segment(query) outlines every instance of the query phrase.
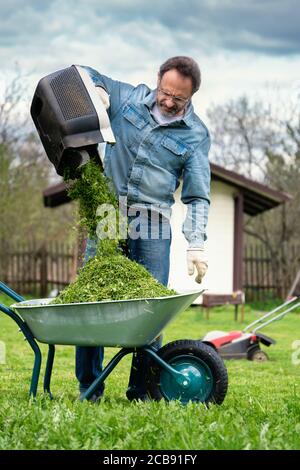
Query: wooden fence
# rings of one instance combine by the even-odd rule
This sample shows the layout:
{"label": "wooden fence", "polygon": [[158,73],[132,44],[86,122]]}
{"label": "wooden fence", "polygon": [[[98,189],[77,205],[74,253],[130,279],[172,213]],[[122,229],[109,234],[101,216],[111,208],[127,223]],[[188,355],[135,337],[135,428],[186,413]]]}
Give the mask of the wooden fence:
{"label": "wooden fence", "polygon": [[67,243],[59,242],[50,242],[40,245],[36,242],[14,244],[2,241],[0,244],[0,279],[10,287],[20,294],[31,294],[42,298],[47,296],[52,290],[56,289],[61,290],[64,286],[68,285],[75,276],[77,267],[77,254],[76,247]]}
{"label": "wooden fence", "polygon": [[270,298],[278,298],[285,299],[300,268],[300,246],[288,244],[282,245],[281,252],[272,255],[264,245],[250,245],[245,245],[244,254],[244,273],[243,284],[247,300],[264,300]]}
{"label": "wooden fence", "polygon": [[[31,294],[35,296],[45,297],[54,289],[61,290],[73,280],[76,274],[79,257],[76,245],[60,242],[50,242],[40,245],[36,242],[12,244],[6,241],[0,241],[0,279],[21,294]],[[247,301],[258,300],[264,300],[270,298],[285,298],[289,291],[300,267],[300,245],[287,245],[282,247],[281,253],[271,256],[265,246],[246,244],[244,251],[244,259],[243,288],[245,292]]]}

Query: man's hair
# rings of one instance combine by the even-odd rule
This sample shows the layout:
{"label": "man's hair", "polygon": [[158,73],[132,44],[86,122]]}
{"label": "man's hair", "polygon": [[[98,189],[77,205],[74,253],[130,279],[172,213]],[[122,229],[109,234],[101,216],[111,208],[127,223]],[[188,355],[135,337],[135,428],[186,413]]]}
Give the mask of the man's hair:
{"label": "man's hair", "polygon": [[189,57],[185,56],[177,56],[170,58],[163,63],[160,67],[159,74],[160,80],[166,72],[170,70],[175,69],[182,75],[186,77],[190,77],[192,81],[192,95],[199,89],[201,82],[201,73],[198,65],[195,60]]}

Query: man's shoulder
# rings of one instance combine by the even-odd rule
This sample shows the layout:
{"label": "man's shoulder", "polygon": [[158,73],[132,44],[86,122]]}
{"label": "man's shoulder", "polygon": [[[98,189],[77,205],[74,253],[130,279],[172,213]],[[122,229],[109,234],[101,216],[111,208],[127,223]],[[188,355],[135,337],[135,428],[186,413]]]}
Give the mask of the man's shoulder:
{"label": "man's shoulder", "polygon": [[199,147],[202,143],[206,142],[210,142],[210,135],[209,131],[207,127],[197,114],[194,111],[189,117],[188,123],[188,127],[182,136],[187,144],[194,150]]}
{"label": "man's shoulder", "polygon": [[206,125],[200,117],[194,112],[193,111],[192,118],[192,126],[193,130],[202,136],[205,136],[210,137],[210,133],[207,126]]}
{"label": "man's shoulder", "polygon": [[146,98],[151,93],[151,89],[145,84],[142,83],[135,86],[132,91],[132,96],[137,100],[142,100]]}

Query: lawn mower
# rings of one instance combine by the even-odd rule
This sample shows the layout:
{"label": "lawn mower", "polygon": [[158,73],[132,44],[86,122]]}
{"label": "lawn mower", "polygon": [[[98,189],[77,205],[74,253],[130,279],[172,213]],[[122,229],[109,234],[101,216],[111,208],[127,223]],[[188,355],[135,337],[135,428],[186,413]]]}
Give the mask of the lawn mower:
{"label": "lawn mower", "polygon": [[[242,331],[233,331],[229,332],[219,331],[212,331],[207,333],[202,340],[205,343],[211,346],[225,359],[246,359],[258,362],[263,362],[268,360],[268,355],[260,347],[261,344],[268,347],[276,342],[274,339],[267,336],[258,331],[275,321],[279,320],[285,316],[288,313],[300,306],[299,296],[295,296],[251,323]],[[257,326],[253,329],[256,324]]]}

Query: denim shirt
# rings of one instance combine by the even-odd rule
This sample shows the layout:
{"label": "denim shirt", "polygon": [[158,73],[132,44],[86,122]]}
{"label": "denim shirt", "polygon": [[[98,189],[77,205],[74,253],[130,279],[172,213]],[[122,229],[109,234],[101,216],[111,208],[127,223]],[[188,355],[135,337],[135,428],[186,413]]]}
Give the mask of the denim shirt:
{"label": "denim shirt", "polygon": [[117,195],[126,196],[129,204],[141,203],[145,205],[150,205],[169,217],[174,200],[174,193],[182,176],[183,182],[181,198],[182,202],[187,205],[187,213],[182,229],[190,247],[202,247],[206,238],[205,230],[208,218],[210,183],[210,168],[208,158],[208,154],[210,146],[210,137],[207,128],[194,112],[192,104],[190,104],[184,115],[174,122],[162,125],[157,123],[150,112],[156,100],[156,90],[152,91],[144,84],[136,86],[114,80],[89,67],[85,67],[95,85],[104,88],[110,97],[110,105],[108,112],[112,129],[116,137],[116,145],[107,144],[105,152],[104,165],[106,176],[112,180]]}

